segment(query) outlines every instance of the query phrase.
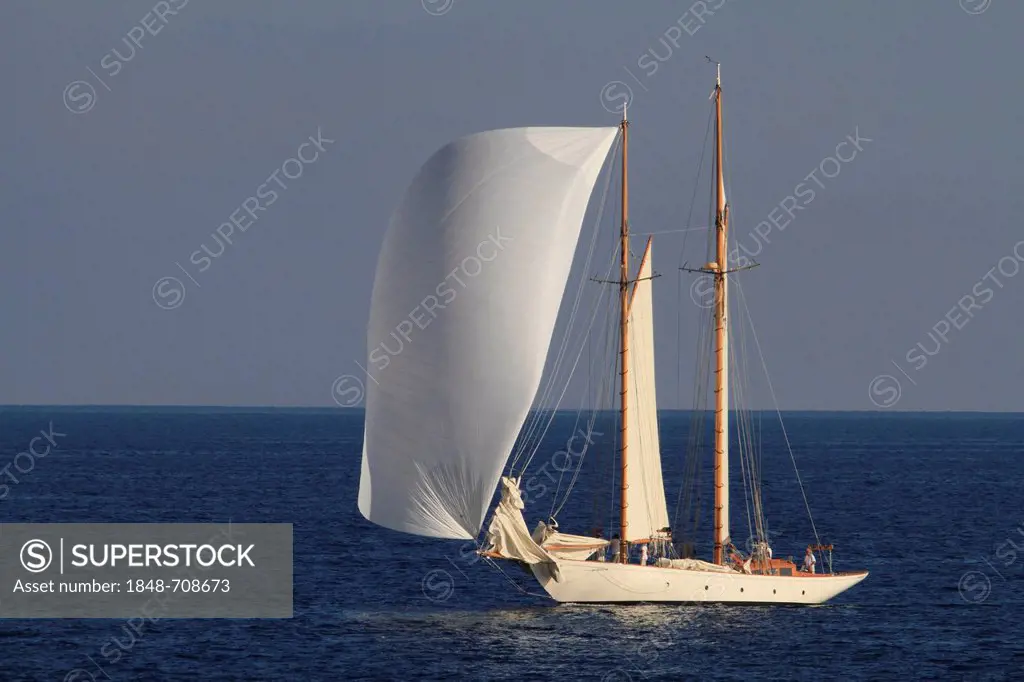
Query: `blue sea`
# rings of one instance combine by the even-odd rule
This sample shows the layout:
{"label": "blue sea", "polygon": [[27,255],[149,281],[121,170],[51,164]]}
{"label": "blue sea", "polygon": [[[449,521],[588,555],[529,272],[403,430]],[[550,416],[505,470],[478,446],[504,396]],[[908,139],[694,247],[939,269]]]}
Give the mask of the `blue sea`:
{"label": "blue sea", "polygon": [[[57,448],[11,482],[0,504],[1,522],[282,522],[294,524],[294,618],[275,620],[158,620],[134,634],[123,620],[8,620],[0,622],[0,680],[596,680],[931,679],[976,680],[1024,679],[1024,416],[990,414],[788,413],[784,419],[819,534],[836,545],[836,570],[868,569],[868,579],[824,606],[770,607],[703,605],[560,606],[538,595],[539,587],[513,565],[501,572],[477,558],[466,543],[412,537],[376,527],[360,517],[356,505],[362,433],[361,411],[191,408],[0,408],[0,468],[10,462],[40,430],[54,429]],[[762,440],[765,505],[775,556],[799,555],[813,538],[793,467],[772,414],[765,414]],[[526,515],[530,525],[549,514],[565,459],[554,457],[577,427],[575,412],[558,414],[534,460],[535,476]],[[600,471],[597,439],[592,473],[586,468],[559,518],[563,530],[585,532],[609,482]],[[664,411],[660,418],[670,511],[682,476],[690,414]],[[746,534],[741,488],[733,486],[733,537]],[[116,637],[118,660],[100,652]]]}

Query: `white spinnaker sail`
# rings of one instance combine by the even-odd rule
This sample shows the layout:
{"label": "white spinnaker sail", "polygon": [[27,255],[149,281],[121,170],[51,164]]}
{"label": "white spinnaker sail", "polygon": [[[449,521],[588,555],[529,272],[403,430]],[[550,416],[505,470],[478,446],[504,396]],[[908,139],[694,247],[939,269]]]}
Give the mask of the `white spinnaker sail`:
{"label": "white spinnaker sail", "polygon": [[366,519],[391,529],[438,538],[474,538],[479,531],[502,470],[537,391],[588,201],[597,177],[617,133],[617,128],[534,127],[490,131],[462,138],[437,151],[418,172],[391,220],[380,254],[373,288],[368,335],[369,357],[363,458],[358,505]]}
{"label": "white spinnaker sail", "polygon": [[627,540],[632,541],[647,539],[669,525],[662,471],[657,413],[655,371],[651,256],[652,244],[649,239],[632,292],[629,313],[630,322],[627,427],[628,425],[627,462]]}

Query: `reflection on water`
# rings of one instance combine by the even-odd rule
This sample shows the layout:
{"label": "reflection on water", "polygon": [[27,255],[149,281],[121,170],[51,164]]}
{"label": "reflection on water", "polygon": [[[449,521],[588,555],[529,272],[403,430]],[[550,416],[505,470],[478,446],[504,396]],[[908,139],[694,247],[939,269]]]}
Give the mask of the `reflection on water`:
{"label": "reflection on water", "polygon": [[[840,548],[838,569],[870,569],[869,579],[823,606],[652,605],[562,605],[522,592],[540,592],[531,575],[515,570],[495,571],[458,541],[439,541],[397,533],[368,524],[356,509],[362,421],[333,413],[203,413],[96,411],[60,414],[60,428],[76,441],[47,459],[0,504],[1,520],[44,522],[294,522],[295,618],[275,620],[160,620],[118,663],[108,666],[99,649],[122,627],[105,620],[8,621],[0,630],[5,646],[0,679],[63,679],[67,671],[101,662],[112,679],[315,680],[633,680],[889,679],[897,669],[916,679],[1005,679],[1007,670],[1020,670],[1024,581],[1019,562],[992,579],[992,594],[983,604],[967,604],[957,588],[964,571],[990,571],[984,561],[1019,526],[1020,482],[1024,476],[1024,425],[1018,418],[959,418],[820,416],[791,418],[804,452],[819,453],[800,462],[820,530]],[[787,451],[766,446],[763,466],[773,482],[767,504],[779,554],[789,553],[784,539],[810,536],[799,490],[785,485],[792,470]],[[578,493],[558,519],[565,528],[592,528],[590,488],[606,493],[605,479],[581,476]],[[45,415],[0,412],[0,452],[17,452]],[[665,451],[678,452],[686,445],[687,417],[665,412],[660,419]],[[666,486],[675,491],[683,458],[667,458]],[[967,455],[984,436],[993,439],[983,456]],[[551,431],[551,451],[565,443],[567,429]],[[837,451],[828,446],[836,437],[846,441]]]}

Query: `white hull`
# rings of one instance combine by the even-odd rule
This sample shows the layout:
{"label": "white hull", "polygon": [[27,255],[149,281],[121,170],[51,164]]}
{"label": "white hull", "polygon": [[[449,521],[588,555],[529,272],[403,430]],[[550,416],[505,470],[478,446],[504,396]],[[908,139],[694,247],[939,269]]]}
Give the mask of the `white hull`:
{"label": "white hull", "polygon": [[552,598],[563,603],[660,602],[683,603],[744,603],[817,604],[822,603],[862,581],[869,573],[863,572],[841,574],[751,575],[737,572],[727,573],[591,561],[559,560],[560,581],[556,582],[542,563],[531,567],[536,578]]}

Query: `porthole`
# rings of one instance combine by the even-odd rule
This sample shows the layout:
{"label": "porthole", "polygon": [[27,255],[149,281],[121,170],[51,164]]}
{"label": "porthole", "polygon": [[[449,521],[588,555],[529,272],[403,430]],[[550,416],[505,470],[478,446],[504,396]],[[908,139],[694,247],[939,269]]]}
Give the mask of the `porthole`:
{"label": "porthole", "polygon": [[705,588],[706,592],[709,588],[709,586],[706,585]]}
{"label": "porthole", "polygon": [[802,591],[801,594],[804,595],[805,595],[805,591]]}
{"label": "porthole", "polygon": [[773,589],[773,594],[776,594],[777,590],[775,589]]}
{"label": "porthole", "polygon": [[744,588],[741,587],[740,590],[741,593],[744,592]]}

